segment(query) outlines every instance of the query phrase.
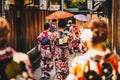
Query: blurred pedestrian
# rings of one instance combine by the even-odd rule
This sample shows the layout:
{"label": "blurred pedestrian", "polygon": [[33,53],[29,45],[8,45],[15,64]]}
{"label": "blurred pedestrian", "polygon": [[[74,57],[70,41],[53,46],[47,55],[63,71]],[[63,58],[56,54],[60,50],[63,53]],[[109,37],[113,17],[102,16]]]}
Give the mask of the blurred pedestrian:
{"label": "blurred pedestrian", "polygon": [[67,76],[66,80],[119,80],[119,77],[118,79],[120,72],[120,64],[119,57],[113,53],[109,50],[109,51],[104,48],[103,46],[105,41],[106,41],[108,33],[108,29],[107,28],[108,24],[104,21],[98,18],[99,19],[93,19],[87,22],[86,22],[84,27],[86,27],[81,34],[81,40],[86,43],[87,47],[89,48],[87,52],[84,54],[80,56],[77,56],[73,61],[70,68],[69,76]]}
{"label": "blurred pedestrian", "polygon": [[53,34],[49,36],[49,37],[51,44],[51,48],[52,52],[54,55],[53,59],[54,57],[55,66],[56,76],[55,74],[55,79],[60,80],[64,80],[68,74],[69,68],[69,56],[72,52],[71,51],[73,48],[72,43],[74,39],[73,35],[74,36],[71,32],[70,32],[66,30],[65,31],[66,24],[66,20],[64,19],[60,19],[58,22],[58,30],[52,33]]}
{"label": "blurred pedestrian", "polygon": [[52,32],[52,33],[57,30],[57,20],[56,19],[52,19],[52,21],[50,25],[50,32]]}
{"label": "blurred pedestrian", "polygon": [[68,20],[67,23],[66,28],[65,26],[65,30],[70,31],[71,27],[72,22],[73,24],[72,20]]}
{"label": "blurred pedestrian", "polygon": [[49,36],[51,43],[52,44],[51,47],[53,51],[52,51],[54,54],[55,68],[56,73],[55,78],[55,79],[60,80],[64,80],[68,74],[68,62],[69,48],[69,40],[70,42],[69,32],[65,31],[64,30],[65,26],[66,28],[66,20],[64,19],[60,19],[58,22],[58,30],[54,32],[53,33],[51,36]]}
{"label": "blurred pedestrian", "polygon": [[50,30],[50,24],[49,23],[45,23],[44,26],[44,31],[41,33],[40,34],[37,38],[38,42],[38,44],[42,45],[41,46],[40,49],[41,47],[40,52],[41,60],[40,64],[41,70],[41,79],[39,80],[51,80],[51,76],[50,73],[53,69],[53,54],[51,53],[51,49],[50,42],[48,38],[48,35],[49,37],[52,33],[48,30]]}
{"label": "blurred pedestrian", "polygon": [[73,51],[77,52],[75,51],[80,52],[84,54],[88,49],[86,45],[85,47],[85,44],[81,41],[80,34],[81,32],[79,26],[78,26],[75,24],[71,24],[71,27],[69,33],[70,31],[73,36],[73,41],[72,39],[73,42],[72,43]]}
{"label": "blurred pedestrian", "polygon": [[20,80],[27,79],[28,77],[32,79],[34,78],[33,71],[32,73],[32,68],[28,55],[24,53],[15,51],[12,47],[11,48],[9,44],[10,42],[10,27],[6,19],[5,19],[1,17],[0,18],[0,80],[12,80],[12,79],[16,80]]}

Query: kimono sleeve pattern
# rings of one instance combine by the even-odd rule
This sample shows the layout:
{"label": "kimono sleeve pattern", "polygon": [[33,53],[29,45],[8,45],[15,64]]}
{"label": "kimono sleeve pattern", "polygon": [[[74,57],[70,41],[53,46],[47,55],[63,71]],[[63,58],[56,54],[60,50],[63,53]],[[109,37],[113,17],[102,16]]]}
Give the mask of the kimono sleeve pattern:
{"label": "kimono sleeve pattern", "polygon": [[[99,61],[98,61],[91,59],[86,59],[85,56],[81,56],[77,57],[73,60],[69,71],[69,75],[67,76],[66,80],[118,80],[120,79],[119,77],[120,71],[119,73],[120,66],[120,62],[118,58],[113,54],[114,55],[109,55],[108,57],[108,54],[106,59],[106,56],[102,59]],[[93,58],[96,59],[98,58]]]}

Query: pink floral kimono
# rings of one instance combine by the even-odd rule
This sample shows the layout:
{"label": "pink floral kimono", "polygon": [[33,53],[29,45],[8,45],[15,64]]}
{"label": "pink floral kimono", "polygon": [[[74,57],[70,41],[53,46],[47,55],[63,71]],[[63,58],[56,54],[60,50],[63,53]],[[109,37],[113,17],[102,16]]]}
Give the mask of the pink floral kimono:
{"label": "pink floral kimono", "polygon": [[51,44],[52,52],[54,54],[54,58],[53,56],[55,62],[56,76],[55,76],[57,80],[64,80],[68,74],[69,69],[68,66],[68,61],[69,51],[72,47],[72,43],[71,40],[72,42],[72,37],[71,37],[69,32],[65,31],[58,31],[54,32],[51,36],[49,36],[52,46]]}
{"label": "pink floral kimono", "polygon": [[[45,31],[43,32],[39,35],[37,39],[39,44],[41,45],[40,49],[41,63],[40,62],[41,70],[41,80],[50,80],[50,76],[51,78],[50,73],[52,69],[53,71],[53,54],[51,52],[51,48],[50,44],[47,43],[49,42],[44,43],[43,45],[42,40],[42,39],[52,34],[53,33]],[[45,41],[45,40],[44,39],[44,41]]]}

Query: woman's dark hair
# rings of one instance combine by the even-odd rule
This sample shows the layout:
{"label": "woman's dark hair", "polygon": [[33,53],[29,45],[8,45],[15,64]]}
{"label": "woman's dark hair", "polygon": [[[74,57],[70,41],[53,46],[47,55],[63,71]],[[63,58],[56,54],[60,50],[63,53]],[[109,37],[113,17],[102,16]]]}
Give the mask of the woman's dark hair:
{"label": "woman's dark hair", "polygon": [[56,22],[57,20],[56,19],[52,19],[52,22]]}
{"label": "woman's dark hair", "polygon": [[61,28],[65,28],[67,23],[66,24],[66,20],[64,19],[60,19],[58,23],[58,27]]}
{"label": "woman's dark hair", "polygon": [[10,33],[10,28],[8,23],[7,20],[2,17],[0,17],[0,49],[3,48],[4,48],[8,46],[8,42],[9,42],[8,36]]}
{"label": "woman's dark hair", "polygon": [[50,28],[50,24],[49,23],[45,23],[44,26],[44,30],[46,30]]}
{"label": "woman's dark hair", "polygon": [[97,18],[99,19],[93,19],[85,23],[84,27],[89,28],[92,30],[93,34],[92,43],[95,44],[106,41],[108,34],[108,29],[107,31],[108,25],[104,20]]}

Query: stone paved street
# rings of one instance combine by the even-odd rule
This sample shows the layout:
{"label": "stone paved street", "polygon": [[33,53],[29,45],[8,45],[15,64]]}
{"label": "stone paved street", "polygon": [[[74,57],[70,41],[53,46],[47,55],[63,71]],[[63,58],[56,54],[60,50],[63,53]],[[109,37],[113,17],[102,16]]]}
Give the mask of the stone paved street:
{"label": "stone paved street", "polygon": [[[40,80],[41,74],[40,67],[36,69],[34,73],[35,77],[36,80]],[[71,62],[75,56],[79,56],[80,54],[81,53],[76,53],[75,55],[75,53],[69,56],[69,64],[72,64],[71,63]],[[50,80],[55,80],[54,77],[55,79],[54,75],[55,77],[55,69],[50,73],[52,77],[52,79]],[[71,65],[69,65],[69,66],[70,66]]]}

